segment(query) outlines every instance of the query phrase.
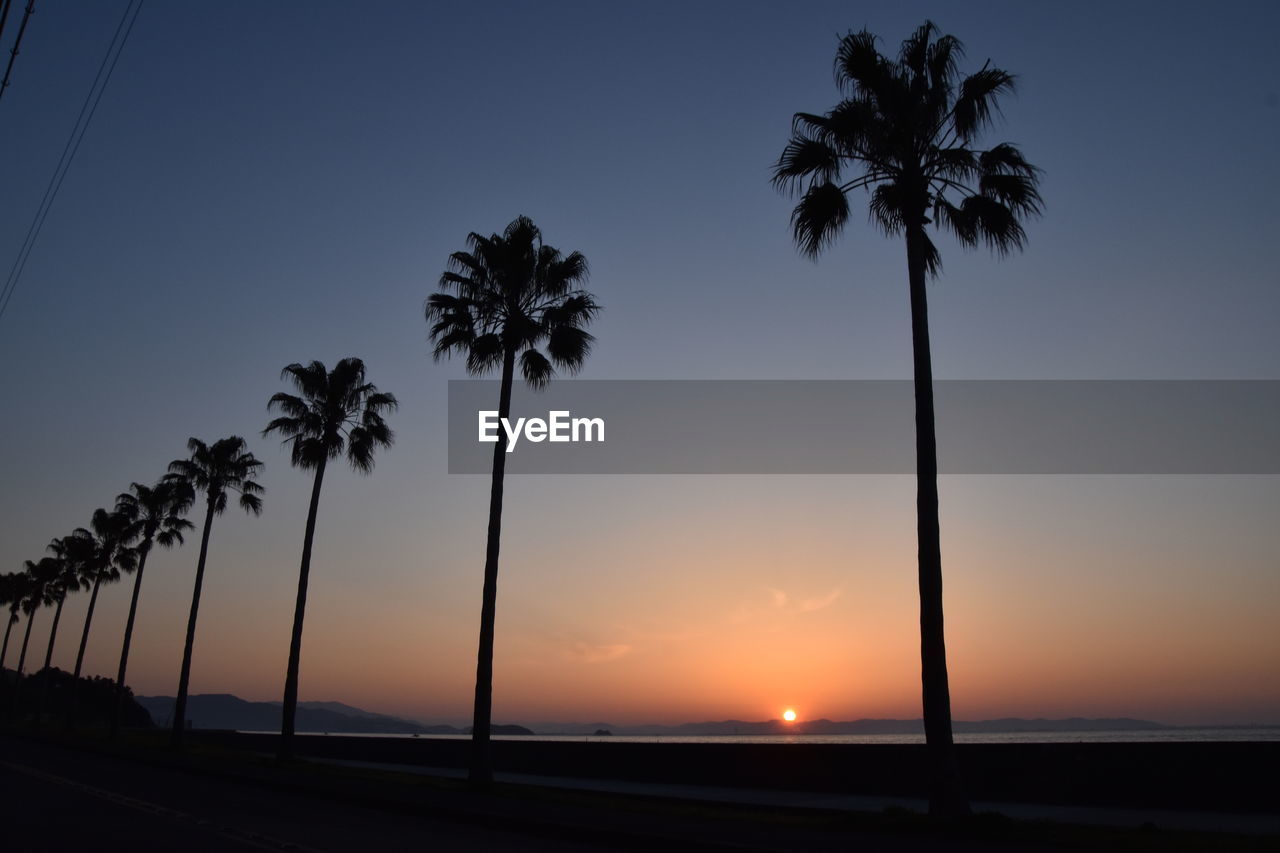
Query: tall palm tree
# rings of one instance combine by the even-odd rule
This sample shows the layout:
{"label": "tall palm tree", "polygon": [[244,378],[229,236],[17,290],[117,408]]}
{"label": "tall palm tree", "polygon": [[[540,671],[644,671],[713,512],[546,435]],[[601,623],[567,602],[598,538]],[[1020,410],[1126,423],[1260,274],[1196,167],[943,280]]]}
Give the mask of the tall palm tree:
{"label": "tall palm tree", "polygon": [[268,402],[268,409],[279,413],[262,432],[264,436],[277,432],[290,447],[292,466],[315,472],[306,524],[284,694],[279,758],[291,759],[296,715],[301,646],[311,558],[321,488],[328,461],[340,457],[345,450],[348,463],[358,472],[369,474],[374,466],[374,451],[379,447],[391,447],[395,436],[382,415],[398,408],[396,397],[365,381],[365,365],[359,358],[344,358],[330,372],[321,361],[285,366],[280,378],[289,380],[300,394],[275,393]]}
{"label": "tall palm tree", "polygon": [[93,513],[89,528],[78,528],[72,535],[85,540],[85,558],[79,566],[84,578],[90,585],[91,594],[75,665],[74,677],[78,679],[81,673],[86,648],[100,587],[105,583],[114,583],[120,579],[122,571],[131,571],[136,565],[136,554],[130,547],[133,536],[127,519],[116,513],[100,508]]}
{"label": "tall palm tree", "polygon": [[868,192],[870,219],[889,236],[905,236],[912,322],[917,443],[919,572],[923,711],[933,773],[930,814],[965,814],[969,807],[961,787],[953,749],[943,625],[943,600],[938,512],[937,467],[926,280],[940,272],[940,253],[928,234],[930,224],[946,229],[968,248],[983,243],[1001,255],[1022,247],[1025,240],[1023,221],[1039,214],[1038,171],[1008,142],[981,151],[975,144],[999,113],[998,98],[1013,91],[1014,76],[987,63],[975,73],[962,77],[956,67],[963,50],[959,41],[926,22],[904,41],[896,59],[881,55],[870,32],[849,33],[839,41],[834,75],[845,98],[825,114],[795,113],[792,136],[774,169],[774,185],[801,195],[791,217],[794,238],[803,254],[815,258],[843,229],[851,212],[849,195],[858,189]]}
{"label": "tall palm tree", "polygon": [[65,598],[69,593],[89,588],[89,584],[85,578],[82,567],[90,552],[89,540],[73,535],[53,539],[46,549],[59,566],[58,575],[51,592],[56,605],[45,656],[40,696],[34,720],[36,727],[40,725],[47,702],[49,686],[52,679],[51,663]]}
{"label": "tall palm tree", "polygon": [[130,546],[135,536],[126,518],[117,513],[98,508],[92,515],[89,529],[79,528],[72,535],[87,540],[84,546],[86,554],[79,567],[90,584],[91,594],[74,669],[71,698],[66,723],[68,730],[74,725],[81,671],[99,591],[103,583],[113,583],[119,580],[122,572],[131,571],[136,565],[136,553]]}
{"label": "tall palm tree", "polygon": [[55,602],[51,587],[57,582],[61,567],[57,560],[51,557],[43,557],[38,562],[24,561],[24,569],[27,576],[26,593],[22,603],[22,610],[27,613],[27,623],[18,663],[17,673],[21,676],[25,668],[25,660],[36,611],[41,607],[51,605]]}
{"label": "tall palm tree", "polygon": [[192,524],[183,517],[194,502],[194,492],[191,484],[181,477],[169,475],[152,487],[132,482],[129,492],[120,494],[117,499],[116,512],[129,521],[132,534],[140,540],[136,548],[138,559],[130,606],[123,640],[110,725],[110,734],[113,739],[118,732],[120,712],[125,692],[125,678],[141,585],[148,555],[154,543],[169,549],[184,542],[182,532],[193,528]]}
{"label": "tall palm tree", "polygon": [[0,576],[0,606],[7,607],[6,624],[4,635],[3,646],[0,650],[0,671],[2,671],[4,662],[7,658],[7,650],[12,628],[19,620],[19,611],[25,596],[25,588],[27,581],[25,574],[15,572]]}
{"label": "tall palm tree", "polygon": [[[503,233],[487,237],[473,232],[467,238],[468,250],[452,254],[438,284],[442,291],[429,296],[425,309],[436,360],[456,353],[465,355],[468,372],[478,375],[501,369],[499,417],[508,418],[515,367],[518,358],[523,379],[534,388],[544,387],[558,368],[574,373],[584,364],[594,337],[584,329],[600,310],[592,294],[578,287],[588,279],[587,259],[579,251],[566,255],[542,242],[541,231],[523,215],[509,224]],[[474,706],[470,780],[485,787],[493,781],[490,745],[496,594],[507,439],[501,431],[494,449]],[[538,347],[545,344],[545,355]]]}
{"label": "tall palm tree", "polygon": [[206,497],[206,512],[185,642],[183,659],[173,718],[172,744],[176,749],[182,746],[185,727],[185,716],[195,632],[213,517],[223,513],[227,505],[229,492],[237,492],[242,510],[257,516],[262,512],[262,488],[253,478],[258,475],[263,465],[247,448],[245,440],[239,436],[229,436],[208,445],[194,437],[188,439],[189,458],[171,462],[169,472],[184,481],[194,490],[203,491]]}

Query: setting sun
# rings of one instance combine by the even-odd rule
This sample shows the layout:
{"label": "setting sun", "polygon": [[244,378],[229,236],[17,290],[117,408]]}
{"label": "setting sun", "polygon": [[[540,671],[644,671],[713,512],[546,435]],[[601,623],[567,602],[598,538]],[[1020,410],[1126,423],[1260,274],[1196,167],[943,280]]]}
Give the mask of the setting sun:
{"label": "setting sun", "polygon": [[796,712],[792,709],[788,709],[783,712],[782,716],[785,721],[790,722],[795,721],[797,717]]}

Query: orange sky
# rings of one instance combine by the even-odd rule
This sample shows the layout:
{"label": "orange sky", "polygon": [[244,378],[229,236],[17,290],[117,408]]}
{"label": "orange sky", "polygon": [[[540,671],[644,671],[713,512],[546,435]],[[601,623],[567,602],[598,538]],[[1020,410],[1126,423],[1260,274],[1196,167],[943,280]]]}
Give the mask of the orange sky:
{"label": "orange sky", "polygon": [[[919,716],[912,481],[910,477],[567,477],[513,479],[509,486],[499,598],[494,718],[501,721],[677,722],[710,719],[769,719],[794,706],[802,719]],[[951,679],[955,717],[1132,716],[1176,723],[1280,721],[1280,634],[1271,611],[1280,591],[1265,511],[1280,489],[1274,478],[954,477],[941,484]],[[361,494],[379,481],[338,478],[322,509],[303,657],[302,695],[430,720],[465,722],[471,709],[485,478],[454,478],[472,514],[460,528],[406,524],[416,509],[360,519]],[[227,516],[216,523],[195,659],[192,692],[229,692],[258,701],[279,699],[296,570],[297,553],[259,550],[266,535],[261,521]],[[195,548],[154,558],[144,591],[130,680],[140,693],[173,694]],[[86,667],[97,674],[113,670],[128,589],[105,588]],[[68,605],[55,664],[71,665],[84,597]],[[302,528],[301,501],[274,519]]]}

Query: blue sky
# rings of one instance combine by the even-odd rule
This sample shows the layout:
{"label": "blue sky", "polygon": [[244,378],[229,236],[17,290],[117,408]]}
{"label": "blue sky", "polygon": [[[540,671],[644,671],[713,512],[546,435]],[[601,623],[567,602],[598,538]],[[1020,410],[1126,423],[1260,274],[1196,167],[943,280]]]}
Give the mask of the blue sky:
{"label": "blue sky", "polygon": [[[308,698],[359,698],[359,657],[376,651],[341,632],[347,622],[385,617],[389,597],[422,602],[417,621],[476,607],[487,484],[445,475],[445,380],[463,376],[460,363],[433,365],[420,308],[451,253],[472,229],[488,233],[527,213],[556,247],[585,252],[604,313],[595,329],[599,343],[582,376],[593,378],[905,378],[911,374],[903,247],[855,217],[844,238],[816,264],[798,257],[786,226],[791,203],[767,183],[795,110],[822,111],[837,102],[830,66],[838,34],[867,26],[892,48],[927,16],[966,42],[969,70],[988,58],[1018,74],[1020,89],[990,141],[1013,140],[1044,172],[1045,218],[1030,225],[1027,251],[1002,261],[943,242],[944,276],[930,288],[936,375],[946,378],[1280,378],[1276,130],[1280,130],[1280,85],[1272,59],[1280,13],[1273,4],[1173,4],[527,3],[283,3],[147,4],[0,327],[1,390],[9,404],[0,472],[0,568],[14,569],[129,484],[157,476],[191,436],[247,435],[267,465],[267,516],[218,522],[214,549],[226,555],[225,588],[212,587],[208,628],[237,617],[254,626],[240,651],[279,657],[256,681],[213,672],[200,685],[269,697],[286,649],[285,635],[308,484],[271,441],[256,438],[283,364],[360,355],[373,381],[400,396],[399,441],[369,480],[343,474],[326,483],[317,571],[336,601],[311,613],[308,631],[347,638],[324,650],[355,649],[348,667]],[[0,161],[0,264],[14,257],[124,3],[42,5],[33,18],[0,113],[6,146]],[[1011,528],[1026,529],[1099,501],[1125,513],[1134,489],[1181,496],[1165,523],[1203,525],[1203,538],[1241,548],[1239,601],[1276,594],[1271,511],[1238,529],[1225,522],[1277,507],[1274,479],[1219,483],[1152,481],[1111,490],[1100,480],[1062,478],[1031,484],[975,479],[952,483],[957,514],[998,506]],[[563,563],[566,518],[590,518],[610,536],[640,524],[661,537],[669,481],[628,477],[602,484],[551,478],[513,485],[507,554],[518,555],[521,534]],[[164,692],[174,617],[156,615],[157,650],[139,666],[143,692]],[[155,574],[154,596],[179,612],[195,556],[191,548]],[[776,481],[692,483],[711,502],[749,490],[767,515]],[[543,629],[563,617],[532,592],[507,623]],[[456,717],[466,698],[435,700],[441,689],[403,701],[400,710]],[[1280,695],[1225,707],[1218,717],[1280,716]],[[465,659],[474,627],[462,620],[446,646]],[[876,502],[876,484],[851,477],[840,488]],[[675,551],[651,575],[659,585],[679,578]],[[1187,575],[1213,584],[1212,549]],[[824,501],[829,485],[796,488],[797,500]],[[910,499],[890,513],[910,533]],[[582,628],[607,645],[607,620]]]}

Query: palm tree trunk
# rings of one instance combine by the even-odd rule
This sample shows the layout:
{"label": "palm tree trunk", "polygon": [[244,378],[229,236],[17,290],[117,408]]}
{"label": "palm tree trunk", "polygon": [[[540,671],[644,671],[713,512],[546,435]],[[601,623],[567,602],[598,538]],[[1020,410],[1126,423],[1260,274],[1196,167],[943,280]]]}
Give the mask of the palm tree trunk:
{"label": "palm tree trunk", "polygon": [[9,611],[2,649],[0,649],[0,671],[2,671],[4,661],[7,657],[7,650],[11,631],[14,624],[18,621],[15,612]]}
{"label": "palm tree trunk", "polygon": [[28,623],[24,635],[23,643],[21,648],[17,672],[20,677],[23,674],[25,666],[25,658],[27,651],[35,614],[38,605],[34,604],[28,614]]}
{"label": "palm tree trunk", "polygon": [[38,729],[41,723],[47,700],[50,682],[52,678],[51,671],[51,661],[63,606],[65,602],[65,592],[57,603],[46,652],[43,671],[43,678],[40,695],[34,720],[34,725]]}
{"label": "palm tree trunk", "polygon": [[17,671],[18,678],[14,685],[11,707],[11,717],[16,721],[21,719],[21,695],[23,688],[23,675],[25,664],[25,658],[33,625],[35,612],[38,606],[33,600],[32,606],[28,613],[28,620],[21,649]]}
{"label": "palm tree trunk", "polygon": [[298,695],[300,656],[313,541],[322,483],[327,461],[322,459],[316,469],[305,532],[303,549],[283,701],[281,733],[278,754],[279,759],[286,760],[293,757],[293,743]]}
{"label": "palm tree trunk", "polygon": [[176,749],[182,748],[185,729],[185,718],[195,631],[212,522],[215,514],[215,499],[212,495],[208,497],[206,517],[203,530],[194,588],[187,629],[179,684],[173,713],[171,745]]}
{"label": "palm tree trunk", "polygon": [[44,669],[49,669],[51,665],[51,661],[60,620],[60,616],[65,602],[65,596],[58,600],[52,625],[46,652],[46,657],[44,663]]}
{"label": "palm tree trunk", "polygon": [[113,705],[110,724],[110,736],[113,740],[118,734],[120,714],[124,696],[127,665],[143,573],[151,544],[150,540],[146,540],[139,549],[140,554],[125,632],[115,689],[115,699]]}
{"label": "palm tree trunk", "polygon": [[926,291],[925,237],[922,225],[908,225],[906,230],[911,306],[916,420],[918,545],[923,715],[932,775],[930,787],[930,815],[951,818],[969,813],[969,806],[960,780],[953,740],[944,632],[942,574],[940,548],[935,422]]}
{"label": "palm tree trunk", "polygon": [[81,673],[83,661],[87,645],[87,641],[95,608],[101,581],[100,572],[93,584],[81,640],[78,650],[74,672],[74,677],[78,679]]}
{"label": "palm tree trunk", "polygon": [[[491,725],[493,664],[496,611],[496,589],[499,555],[507,439],[505,430],[500,430],[494,451],[481,613],[472,732],[472,749],[469,779],[476,786],[487,787],[492,784]],[[500,394],[499,419],[509,418],[513,379],[515,352],[508,349],[504,357]]]}
{"label": "palm tree trunk", "polygon": [[79,680],[93,615],[100,586],[102,575],[98,572],[93,585],[81,640],[77,655],[65,725],[68,731],[74,726],[79,693]]}

